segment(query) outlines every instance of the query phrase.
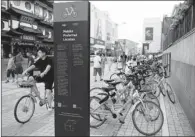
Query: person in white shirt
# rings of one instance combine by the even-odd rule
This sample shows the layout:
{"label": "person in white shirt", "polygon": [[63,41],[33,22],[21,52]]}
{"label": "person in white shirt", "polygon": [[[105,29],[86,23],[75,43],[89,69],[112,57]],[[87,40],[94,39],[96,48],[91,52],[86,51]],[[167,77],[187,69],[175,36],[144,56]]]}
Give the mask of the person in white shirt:
{"label": "person in white shirt", "polygon": [[100,57],[98,52],[96,52],[96,56],[94,58],[94,69],[95,83],[97,81],[96,76],[97,78],[97,72],[100,77],[100,81],[102,81],[102,76],[101,63],[101,57]]}

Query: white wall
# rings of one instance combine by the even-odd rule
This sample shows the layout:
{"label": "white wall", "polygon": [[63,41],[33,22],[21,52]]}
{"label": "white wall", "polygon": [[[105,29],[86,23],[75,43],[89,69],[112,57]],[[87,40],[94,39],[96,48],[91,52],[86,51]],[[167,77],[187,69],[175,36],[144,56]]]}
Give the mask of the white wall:
{"label": "white wall", "polygon": [[185,36],[174,43],[173,45],[163,52],[163,53],[167,53],[171,52],[171,59],[177,61],[187,64],[189,64],[195,66],[195,29],[193,30],[186,36]]}
{"label": "white wall", "polygon": [[148,41],[150,43],[149,52],[158,52],[160,50],[161,44],[161,30],[162,32],[161,28],[162,28],[161,22],[161,18],[146,18],[145,20],[144,18],[143,29],[143,42],[148,42],[146,41],[145,40],[145,28],[148,27],[153,27],[153,41],[150,42]]}

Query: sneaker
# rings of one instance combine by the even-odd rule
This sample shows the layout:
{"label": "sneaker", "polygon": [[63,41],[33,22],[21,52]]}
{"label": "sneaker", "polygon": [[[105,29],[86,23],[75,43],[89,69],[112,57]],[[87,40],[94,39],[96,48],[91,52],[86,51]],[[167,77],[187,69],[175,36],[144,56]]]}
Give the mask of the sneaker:
{"label": "sneaker", "polygon": [[53,110],[52,107],[48,107],[48,110],[49,112]]}
{"label": "sneaker", "polygon": [[103,81],[103,79],[100,79],[100,81]]}
{"label": "sneaker", "polygon": [[16,80],[12,80],[12,83],[16,82],[14,81]]}
{"label": "sneaker", "polygon": [[97,80],[94,81],[97,82]]}

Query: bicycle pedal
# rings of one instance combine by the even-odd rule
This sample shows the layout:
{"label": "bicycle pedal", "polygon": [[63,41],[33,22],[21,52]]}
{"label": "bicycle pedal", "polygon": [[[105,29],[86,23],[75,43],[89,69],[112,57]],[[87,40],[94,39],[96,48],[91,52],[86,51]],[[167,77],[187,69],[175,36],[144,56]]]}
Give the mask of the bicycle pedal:
{"label": "bicycle pedal", "polygon": [[39,102],[39,105],[42,107],[44,104],[41,102]]}
{"label": "bicycle pedal", "polygon": [[121,120],[118,121],[122,124],[125,124],[125,122]]}
{"label": "bicycle pedal", "polygon": [[124,116],[122,115],[124,114],[120,113],[119,112],[120,116]]}

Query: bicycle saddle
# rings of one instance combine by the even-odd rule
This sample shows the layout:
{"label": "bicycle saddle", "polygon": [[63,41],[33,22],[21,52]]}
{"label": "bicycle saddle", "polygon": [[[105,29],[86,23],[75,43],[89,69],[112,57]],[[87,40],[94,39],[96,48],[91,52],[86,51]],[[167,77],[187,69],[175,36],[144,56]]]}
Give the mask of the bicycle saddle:
{"label": "bicycle saddle", "polygon": [[110,80],[104,80],[104,82],[109,83],[109,82],[113,82],[115,80],[112,79]]}
{"label": "bicycle saddle", "polygon": [[115,82],[110,82],[109,84],[115,87],[116,85],[122,83],[122,81],[113,81]]}
{"label": "bicycle saddle", "polygon": [[107,92],[109,92],[115,89],[115,87],[102,87],[103,90]]}

